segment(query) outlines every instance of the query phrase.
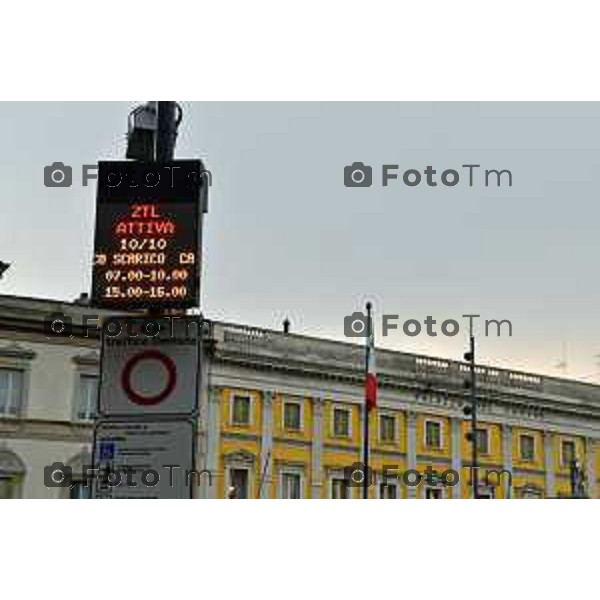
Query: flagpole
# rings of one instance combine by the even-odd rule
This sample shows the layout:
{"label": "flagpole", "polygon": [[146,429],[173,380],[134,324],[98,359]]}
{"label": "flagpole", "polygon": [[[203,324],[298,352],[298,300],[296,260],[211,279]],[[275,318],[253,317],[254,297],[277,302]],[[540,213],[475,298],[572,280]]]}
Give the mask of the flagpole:
{"label": "flagpole", "polygon": [[[363,463],[364,467],[363,476],[363,499],[368,499],[369,481],[368,482],[369,464],[369,408],[366,389],[365,388],[364,408],[363,431]],[[371,310],[372,306],[370,302],[366,302],[367,318],[366,358],[365,363],[365,382],[369,375],[369,369],[370,347],[372,332]]]}

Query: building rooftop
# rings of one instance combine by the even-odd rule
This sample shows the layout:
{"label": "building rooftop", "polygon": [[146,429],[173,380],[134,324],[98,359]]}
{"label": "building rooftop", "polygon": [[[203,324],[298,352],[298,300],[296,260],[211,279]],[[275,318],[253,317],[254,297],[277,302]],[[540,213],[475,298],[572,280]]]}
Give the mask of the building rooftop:
{"label": "building rooftop", "polygon": [[[261,370],[274,370],[323,379],[333,379],[360,384],[364,378],[364,345],[232,323],[213,321],[210,325],[210,336],[214,341],[214,358],[218,361]],[[487,366],[477,366],[478,393],[492,401],[526,403],[532,410],[561,407],[562,411],[587,414],[600,419],[600,386],[585,382]],[[466,395],[464,384],[469,368],[468,363],[387,349],[377,349],[378,382],[381,389],[402,389],[457,398]],[[0,295],[0,330],[43,332],[43,322],[53,313],[63,313],[73,319],[73,332],[76,337],[83,337],[84,316],[88,317],[89,337],[97,337],[96,322],[89,315],[109,316],[115,313],[89,307],[84,298],[72,302],[56,300],[6,295]]]}

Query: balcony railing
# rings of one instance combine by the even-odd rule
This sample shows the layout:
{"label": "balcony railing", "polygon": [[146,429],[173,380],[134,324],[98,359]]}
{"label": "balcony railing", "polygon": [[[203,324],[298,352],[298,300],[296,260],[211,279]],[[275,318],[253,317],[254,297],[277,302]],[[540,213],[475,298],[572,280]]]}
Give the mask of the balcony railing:
{"label": "balcony railing", "polygon": [[[312,363],[320,367],[338,367],[361,372],[364,368],[364,346],[360,344],[284,333],[280,331],[214,322],[214,334],[220,354],[230,353],[243,354],[257,358],[268,357]],[[483,387],[506,388],[537,393],[541,396],[552,396],[574,404],[589,402],[600,405],[600,386],[588,383],[487,366],[477,365],[476,372],[479,382]],[[470,369],[467,363],[385,349],[377,349],[377,372],[383,377],[392,376],[459,387]]]}

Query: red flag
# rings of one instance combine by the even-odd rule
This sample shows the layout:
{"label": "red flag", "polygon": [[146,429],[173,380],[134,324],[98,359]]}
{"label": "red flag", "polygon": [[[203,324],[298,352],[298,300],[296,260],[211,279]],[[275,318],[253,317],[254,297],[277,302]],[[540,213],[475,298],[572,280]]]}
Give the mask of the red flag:
{"label": "red flag", "polygon": [[[375,352],[374,333],[371,329],[368,339],[367,337],[367,369],[365,386],[366,404],[368,410],[374,409],[377,405],[377,383],[375,363]],[[372,330],[372,322],[370,326]]]}

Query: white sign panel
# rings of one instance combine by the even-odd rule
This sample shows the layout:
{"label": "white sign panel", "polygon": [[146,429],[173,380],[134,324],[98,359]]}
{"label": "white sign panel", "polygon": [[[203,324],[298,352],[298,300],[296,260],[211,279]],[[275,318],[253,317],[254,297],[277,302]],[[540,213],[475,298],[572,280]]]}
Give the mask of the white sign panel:
{"label": "white sign panel", "polygon": [[103,344],[99,400],[99,413],[103,416],[191,415],[197,408],[199,364],[200,320],[188,317],[155,318],[110,318],[103,326]]}
{"label": "white sign panel", "polygon": [[99,422],[95,432],[94,455],[94,470],[92,482],[92,499],[132,499],[136,498],[163,499],[190,499],[192,486],[198,485],[198,474],[193,471],[193,446],[194,426],[192,421],[141,421],[129,419],[125,421],[112,420]]}

